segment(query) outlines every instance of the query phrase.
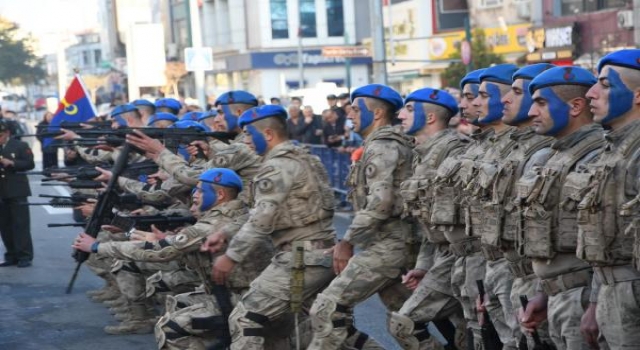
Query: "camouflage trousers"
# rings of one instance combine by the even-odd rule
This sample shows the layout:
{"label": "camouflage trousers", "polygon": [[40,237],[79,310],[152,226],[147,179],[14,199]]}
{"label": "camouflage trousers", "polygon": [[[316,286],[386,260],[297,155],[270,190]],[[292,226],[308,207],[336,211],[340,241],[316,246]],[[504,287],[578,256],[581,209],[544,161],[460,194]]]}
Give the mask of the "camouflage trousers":
{"label": "camouflage trousers", "polygon": [[[311,315],[314,333],[312,343],[307,350],[324,350],[339,349],[357,333],[353,315],[353,308],[377,292],[388,310],[398,310],[411,293],[400,281],[401,270],[405,268],[407,254],[404,240],[390,237],[374,243],[352,257],[346,267],[317,298],[311,309]],[[373,345],[369,338],[363,348],[380,348],[378,344]]]}
{"label": "camouflage trousers", "polygon": [[467,256],[461,257],[457,257],[452,270],[451,278],[452,292],[461,304],[465,320],[467,321],[467,326],[473,334],[474,350],[483,350],[480,328],[476,314],[476,299],[478,296],[478,291],[476,281],[478,278],[482,278],[485,274],[485,260],[481,252],[477,252]]}
{"label": "camouflage trousers", "polygon": [[[229,325],[232,338],[231,349],[238,350],[243,349],[248,350],[265,349],[265,336],[266,330],[272,322],[290,313],[290,304],[291,270],[292,253],[287,251],[281,251],[274,256],[270,265],[252,282],[249,290],[236,305],[229,318]],[[304,260],[305,264],[303,300],[308,303],[316,296],[318,292],[328,284],[334,276],[332,269],[332,256],[325,254],[325,248],[305,251]]]}
{"label": "camouflage trousers", "polygon": [[[529,300],[537,295],[537,288],[539,280],[535,274],[532,274],[527,276],[514,278],[511,291],[511,302],[517,316],[517,312],[521,307],[520,296],[525,294]],[[547,321],[545,321],[539,325],[536,330],[542,342],[549,344],[554,344],[549,335],[549,326]],[[526,333],[521,331],[519,321],[515,326],[520,332],[520,334],[526,335],[527,345],[529,349],[534,349],[535,343],[533,342],[533,338]],[[514,333],[516,333],[514,329]]]}
{"label": "camouflage trousers", "polygon": [[[431,349],[435,347],[431,338],[420,341],[423,337],[428,322],[446,319],[456,315],[462,318],[462,310],[459,302],[451,293],[451,273],[456,257],[450,253],[447,247],[441,245],[436,248],[433,264],[412,294],[404,303],[398,312],[392,312],[388,322],[389,330],[392,335],[404,349]],[[467,327],[462,326],[463,330]]]}
{"label": "camouflage trousers", "polygon": [[[105,279],[110,278],[111,268],[115,261],[115,259],[105,256],[97,254],[90,254],[88,259],[86,265],[90,270],[100,277]],[[103,230],[98,233],[96,239],[99,243],[112,241],[111,234],[108,232]]]}
{"label": "camouflage trousers", "polygon": [[[592,349],[586,342],[580,330],[581,319],[589,303],[590,287],[581,287],[568,290],[549,297],[548,302],[548,312],[549,332],[550,336],[558,350],[587,350]],[[608,348],[605,342],[601,339],[600,344],[600,350],[604,350]]]}
{"label": "camouflage trousers", "polygon": [[640,280],[632,280],[634,281],[619,282],[609,285],[605,284],[601,284],[598,296],[598,301],[596,315],[599,328],[607,343],[611,349],[640,349]]}
{"label": "camouflage trousers", "polygon": [[505,350],[517,348],[517,340],[521,335],[515,311],[518,304],[513,305],[511,299],[511,292],[514,277],[509,268],[509,262],[506,258],[501,258],[493,261],[487,261],[485,271],[484,283],[487,296],[485,298],[486,301],[485,306],[497,331],[501,341]]}
{"label": "camouflage trousers", "polygon": [[[166,297],[166,311],[156,324],[154,331],[159,350],[196,349],[206,349],[214,346],[224,334],[224,330],[228,327],[228,320],[223,317],[215,297],[202,291],[198,291],[180,294]],[[234,306],[240,297],[239,291],[230,291],[231,299]]]}

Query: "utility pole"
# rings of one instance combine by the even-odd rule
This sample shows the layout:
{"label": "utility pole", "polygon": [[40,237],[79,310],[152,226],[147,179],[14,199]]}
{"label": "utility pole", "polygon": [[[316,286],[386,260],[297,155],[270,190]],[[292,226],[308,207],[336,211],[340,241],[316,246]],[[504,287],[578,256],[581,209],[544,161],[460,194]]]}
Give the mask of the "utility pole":
{"label": "utility pole", "polygon": [[[191,35],[192,47],[198,49],[203,47],[202,36],[199,11],[198,7],[197,0],[189,0],[189,9],[191,29]],[[205,85],[204,87],[205,75],[204,70],[197,70],[193,72],[195,80],[195,84],[196,96],[201,107],[205,108],[207,104],[205,92]]]}
{"label": "utility pole", "polygon": [[304,65],[303,58],[302,39],[303,35],[302,34],[302,25],[300,22],[298,30],[298,47],[297,51],[298,59],[299,83],[299,89],[303,89],[305,84],[304,83]]}
{"label": "utility pole", "polygon": [[378,83],[387,85],[386,62],[386,54],[384,30],[382,4],[382,0],[370,0],[371,35],[372,37],[373,59],[373,83]]}

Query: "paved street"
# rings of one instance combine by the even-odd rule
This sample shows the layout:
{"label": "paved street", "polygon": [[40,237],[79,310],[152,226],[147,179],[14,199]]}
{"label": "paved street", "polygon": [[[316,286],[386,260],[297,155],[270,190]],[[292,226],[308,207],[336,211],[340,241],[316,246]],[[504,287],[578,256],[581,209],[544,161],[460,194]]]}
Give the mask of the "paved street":
{"label": "paved street", "polygon": [[[0,269],[0,350],[74,350],[97,349],[101,350],[144,349],[156,349],[152,335],[110,336],[102,331],[103,326],[117,323],[102,305],[92,302],[84,295],[87,290],[99,288],[103,283],[86,268],[82,267],[72,295],[65,294],[65,289],[74,268],[74,262],[70,255],[71,251],[70,244],[78,229],[74,228],[47,228],[47,223],[59,223],[72,222],[70,209],[60,209],[39,206],[31,208],[32,233],[35,247],[35,257],[31,268],[4,267]],[[386,317],[385,311],[376,296],[356,308],[356,320],[358,327],[379,341],[388,349],[399,349],[385,330]],[[43,201],[36,197],[40,194],[65,194],[66,189],[62,187],[39,187],[39,176],[30,176],[33,195],[30,201]],[[336,219],[337,228],[342,235],[349,221],[348,216],[342,215]]]}

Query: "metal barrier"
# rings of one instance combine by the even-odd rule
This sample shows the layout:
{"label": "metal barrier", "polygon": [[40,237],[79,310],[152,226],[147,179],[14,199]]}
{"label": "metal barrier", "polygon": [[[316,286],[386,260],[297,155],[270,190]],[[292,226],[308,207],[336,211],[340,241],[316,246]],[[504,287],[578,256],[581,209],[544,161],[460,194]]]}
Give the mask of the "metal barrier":
{"label": "metal barrier", "polygon": [[347,201],[346,196],[348,192],[348,189],[346,185],[347,176],[349,171],[351,162],[350,158],[350,154],[337,152],[335,149],[322,145],[314,145],[306,144],[312,154],[319,156],[324,166],[328,173],[330,183],[334,191],[340,198],[341,202],[341,206],[350,206]]}

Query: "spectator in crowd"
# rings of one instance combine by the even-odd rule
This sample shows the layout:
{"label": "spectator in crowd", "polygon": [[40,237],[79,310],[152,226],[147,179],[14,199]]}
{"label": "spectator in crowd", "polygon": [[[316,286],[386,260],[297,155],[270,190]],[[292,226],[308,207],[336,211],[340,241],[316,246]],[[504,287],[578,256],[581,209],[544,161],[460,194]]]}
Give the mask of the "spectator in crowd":
{"label": "spectator in crowd", "polygon": [[301,108],[302,106],[302,99],[303,98],[295,96],[297,97],[292,97],[290,100],[290,105],[293,105],[299,107],[297,108]]}
{"label": "spectator in crowd", "polygon": [[324,144],[329,147],[341,147],[344,137],[344,123],[340,123],[338,120],[338,117],[334,109],[325,109],[322,114],[324,125],[323,130]]}
{"label": "spectator in crowd", "polygon": [[343,109],[338,106],[338,99],[336,95],[334,94],[330,94],[325,98],[327,98],[327,102],[329,109],[333,110],[336,114],[337,118],[337,122],[341,125],[345,125],[344,124],[346,120],[346,113]]}
{"label": "spectator in crowd", "polygon": [[300,107],[292,103],[288,108],[289,117],[287,121],[287,125],[289,137],[290,140],[295,140],[302,143],[302,139],[304,124],[303,118],[300,111]]}
{"label": "spectator in crowd", "polygon": [[272,97],[270,100],[270,103],[273,105],[281,105],[281,101],[280,98],[276,97]]}
{"label": "spectator in crowd", "polygon": [[302,143],[315,144],[323,144],[322,136],[323,130],[323,125],[321,117],[318,115],[314,114],[312,106],[307,105],[304,108],[302,113],[304,118],[303,119],[303,125],[301,128],[301,132],[303,132],[302,139]]}
{"label": "spectator in crowd", "polygon": [[43,117],[42,121],[37,125],[37,132],[36,132],[38,141],[40,142],[42,155],[42,165],[43,169],[48,169],[53,167],[57,167],[58,161],[58,149],[53,142],[45,147],[44,142],[44,138],[41,134],[48,132],[48,127],[51,122],[53,118],[54,114],[50,112],[46,112]]}

